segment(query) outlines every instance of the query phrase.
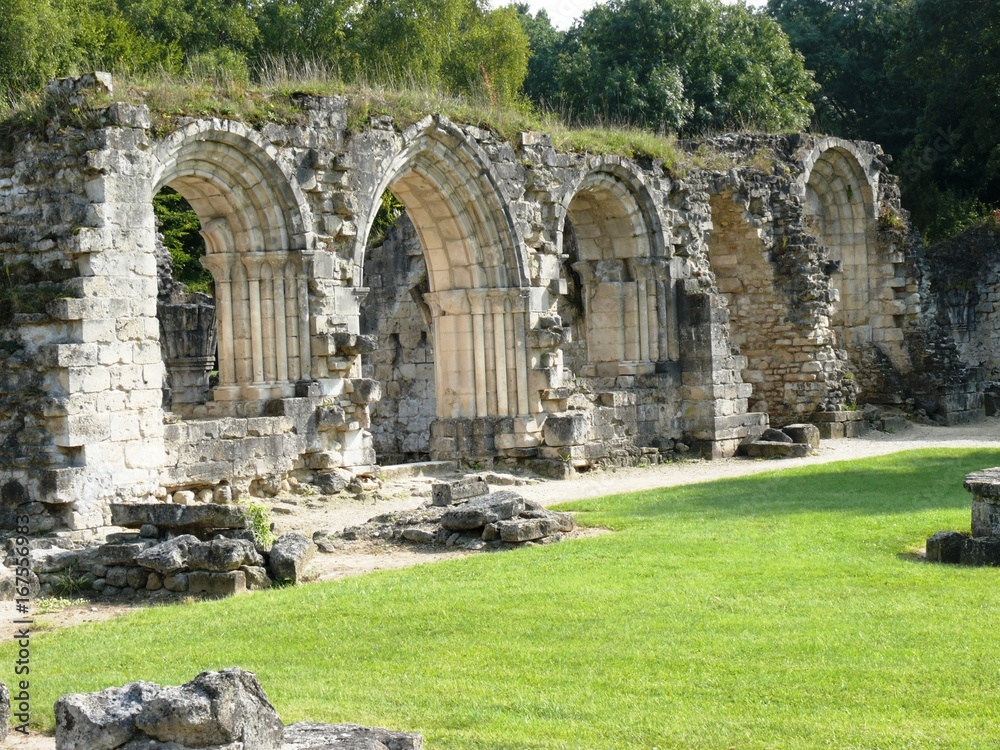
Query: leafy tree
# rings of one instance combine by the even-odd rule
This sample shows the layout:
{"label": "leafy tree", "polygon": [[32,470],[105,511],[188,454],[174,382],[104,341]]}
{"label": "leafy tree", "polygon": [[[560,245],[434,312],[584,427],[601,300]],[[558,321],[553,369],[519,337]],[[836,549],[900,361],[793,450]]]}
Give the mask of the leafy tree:
{"label": "leafy tree", "polygon": [[174,280],[184,283],[190,290],[211,293],[212,276],[199,262],[206,251],[204,240],[200,234],[200,222],[195,211],[179,192],[165,186],[154,198],[153,205],[158,227],[163,236],[164,242],[171,256]]}
{"label": "leafy tree", "polygon": [[559,90],[563,107],[581,120],[608,119],[647,126],[660,130],[696,131],[741,127],[777,129],[802,127],[813,110],[807,100],[814,86],[800,56],[792,50],[786,36],[772,19],[741,4],[727,7],[717,0],[613,0],[585,12],[582,23],[570,30],[560,59]]}
{"label": "leafy tree", "polygon": [[169,47],[143,37],[118,9],[113,0],[4,0],[0,17],[0,97],[10,98],[22,92],[38,89],[54,77],[67,74],[77,68],[145,69],[172,57]]}
{"label": "leafy tree", "polygon": [[814,71],[820,87],[812,99],[816,109],[814,124],[817,129],[847,137],[875,140],[891,152],[900,154],[915,134],[915,93],[912,85],[895,63],[894,56],[908,22],[911,0],[769,0],[768,12],[774,16],[788,35],[794,48],[803,54],[808,68]]}
{"label": "leafy tree", "polygon": [[498,104],[512,104],[519,98],[528,67],[529,50],[527,37],[521,25],[516,9],[507,6],[484,13],[473,6],[466,15],[452,53],[442,64],[442,75],[446,87],[453,92],[468,92],[481,91]]}
{"label": "leafy tree", "polygon": [[543,106],[558,97],[557,80],[559,69],[559,56],[566,34],[552,26],[550,18],[544,9],[532,16],[526,3],[515,5],[522,27],[527,35],[530,52],[527,74],[524,83],[524,94],[531,100]]}
{"label": "leafy tree", "polygon": [[[934,235],[945,236],[988,214],[988,207],[1000,205],[1000,94],[1000,5],[994,0],[915,0],[898,57],[900,65],[921,96],[917,120],[918,131],[904,154],[903,169],[905,195],[917,221]],[[949,226],[947,215],[965,216]],[[935,184],[940,194],[926,188],[927,183]]]}

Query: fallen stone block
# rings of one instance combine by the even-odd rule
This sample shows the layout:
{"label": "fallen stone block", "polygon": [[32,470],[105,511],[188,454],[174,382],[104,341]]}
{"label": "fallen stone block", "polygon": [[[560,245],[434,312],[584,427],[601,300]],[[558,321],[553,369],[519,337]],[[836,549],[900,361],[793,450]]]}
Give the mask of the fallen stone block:
{"label": "fallen stone block", "polygon": [[56,701],[54,708],[56,727],[56,750],[115,750],[133,738],[138,732],[135,721],[145,702],[152,699],[159,690],[159,686],[151,683],[137,682],[121,687],[110,688],[96,693],[64,695]]}
{"label": "fallen stone block", "polygon": [[821,438],[819,428],[810,424],[792,424],[782,428],[782,432],[790,438],[795,443],[806,444],[815,449],[819,448]]}
{"label": "fallen stone block", "polygon": [[1000,566],[1000,537],[976,537],[964,539],[959,561],[961,565],[978,567],[985,566]]}
{"label": "fallen stone block", "polygon": [[436,506],[450,506],[460,501],[482,496],[489,495],[489,485],[480,477],[471,477],[466,479],[450,482],[439,483],[432,486],[432,504]]}
{"label": "fallen stone block", "polygon": [[787,442],[756,441],[741,446],[741,450],[745,456],[753,458],[776,458],[805,457],[809,455],[811,450],[810,445]]}
{"label": "fallen stone block", "polygon": [[512,543],[518,543],[537,540],[556,531],[556,524],[548,519],[536,518],[517,518],[498,522],[498,529],[501,541]]}
{"label": "fallen stone block", "polygon": [[282,746],[284,726],[253,673],[235,668],[216,672],[205,672],[183,686],[162,688],[144,704],[135,719],[135,726],[150,738],[191,748],[240,743],[241,750],[279,750]]}
{"label": "fallen stone block", "polygon": [[152,524],[161,529],[198,531],[202,530],[236,528],[241,529],[249,526],[242,506],[225,505],[212,503],[192,505],[179,505],[175,503],[137,503],[129,504],[111,503],[112,525],[139,529],[145,524]]}
{"label": "fallen stone block", "polygon": [[515,517],[524,510],[524,500],[517,493],[502,490],[470,501],[450,509],[441,517],[441,524],[444,529],[455,531],[469,530],[483,527],[487,524]]}
{"label": "fallen stone block", "polygon": [[931,562],[956,564],[960,563],[963,546],[968,539],[966,535],[951,531],[942,531],[935,534],[926,541],[926,561]]}
{"label": "fallen stone block", "polygon": [[436,537],[436,530],[432,528],[421,527],[417,526],[412,526],[403,529],[401,535],[404,539],[418,543],[425,544],[433,544]]}
{"label": "fallen stone block", "polygon": [[268,555],[268,563],[273,576],[276,580],[294,582],[302,581],[306,566],[316,553],[317,549],[313,541],[301,534],[295,533],[283,534],[276,540]]}
{"label": "fallen stone block", "polygon": [[247,589],[245,572],[239,570],[227,572],[216,572],[194,571],[187,574],[188,586],[187,591],[192,594],[202,594],[212,597],[226,597],[246,593]]}
{"label": "fallen stone block", "polygon": [[767,428],[762,434],[759,439],[759,441],[766,442],[770,442],[788,444],[795,442],[791,436],[780,430],[772,428]]}
{"label": "fallen stone block", "polygon": [[423,750],[423,739],[420,734],[394,731],[381,728],[369,728],[351,724],[339,725],[332,725],[307,722],[302,722],[289,725],[285,729],[283,750],[353,750],[357,749],[386,750]]}

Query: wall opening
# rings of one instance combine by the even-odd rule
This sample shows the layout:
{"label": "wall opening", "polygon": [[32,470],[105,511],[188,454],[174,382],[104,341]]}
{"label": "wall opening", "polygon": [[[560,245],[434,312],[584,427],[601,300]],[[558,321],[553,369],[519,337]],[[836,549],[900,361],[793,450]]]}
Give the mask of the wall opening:
{"label": "wall opening", "polygon": [[727,298],[731,343],[749,361],[742,373],[743,381],[754,386],[748,409],[754,412],[769,412],[781,406],[785,374],[802,366],[795,363],[793,353],[775,343],[788,336],[782,335],[782,326],[790,330],[785,319],[785,310],[775,294],[774,269],[758,230],[745,219],[742,205],[734,201],[732,192],[710,196],[713,228],[708,237],[709,260],[720,292]]}
{"label": "wall opening", "polygon": [[369,236],[364,263],[364,278],[368,293],[360,307],[360,332],[377,337],[376,350],[362,356],[362,375],[380,381],[382,398],[370,406],[372,444],[381,463],[392,464],[430,460],[430,427],[437,414],[432,323],[429,309],[423,298],[429,289],[424,252],[414,226],[403,206],[391,191],[385,191]]}
{"label": "wall opening", "polygon": [[657,362],[677,359],[677,332],[675,299],[672,293],[666,264],[657,264],[652,248],[653,235],[648,221],[631,190],[612,174],[595,173],[587,177],[569,202],[562,233],[563,252],[575,253],[577,260],[572,266],[581,286],[583,330],[586,347],[586,364],[581,369],[585,376],[611,377],[655,372]]}
{"label": "wall opening", "polygon": [[160,327],[161,354],[165,365],[163,406],[166,410],[182,412],[186,407],[204,404],[208,401],[213,381],[217,382],[218,362],[214,285],[211,275],[200,262],[206,250],[197,213],[179,192],[165,186],[154,197],[154,211],[157,223],[157,276],[158,280],[157,315]]}
{"label": "wall opening", "polygon": [[[295,396],[297,382],[310,379],[312,355],[309,326],[309,297],[302,249],[305,243],[304,222],[295,210],[302,208],[288,181],[268,155],[251,139],[231,131],[208,131],[193,138],[180,132],[163,143],[158,150],[160,165],[153,189],[168,187],[184,198],[196,215],[205,247],[199,264],[210,273],[211,282],[205,281],[214,296],[215,334],[218,384],[212,387],[208,399],[212,402],[242,403]],[[178,405],[174,374],[170,374],[174,412]],[[203,319],[207,305],[200,305],[198,321]],[[222,403],[213,413],[226,413]],[[165,349],[165,361],[173,354]]]}

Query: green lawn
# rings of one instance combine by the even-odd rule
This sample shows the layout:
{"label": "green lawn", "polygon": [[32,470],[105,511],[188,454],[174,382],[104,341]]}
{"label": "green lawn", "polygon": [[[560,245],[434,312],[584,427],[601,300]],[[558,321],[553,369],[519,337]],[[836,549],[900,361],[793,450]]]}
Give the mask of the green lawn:
{"label": "green lawn", "polygon": [[[568,748],[996,748],[1000,743],[1000,570],[925,565],[906,555],[939,529],[969,529],[969,495],[961,488],[964,473],[1000,464],[1000,450],[926,450],[858,462],[833,464],[679,488],[585,501],[568,506],[585,522],[618,530],[599,537],[258,594],[232,600],[145,610],[118,620],[36,637],[33,668],[37,720],[51,726],[51,714],[40,712],[63,693],[95,690],[139,679],[179,685],[204,669],[240,665],[255,671],[286,723],[304,719],[381,725],[424,732],[430,749]],[[11,680],[12,648],[0,649],[3,679]]]}

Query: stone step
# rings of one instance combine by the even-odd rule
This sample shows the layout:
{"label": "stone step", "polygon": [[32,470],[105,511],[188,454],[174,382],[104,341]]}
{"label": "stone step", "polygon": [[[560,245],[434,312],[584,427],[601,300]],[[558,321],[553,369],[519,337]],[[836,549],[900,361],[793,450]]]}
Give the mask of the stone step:
{"label": "stone step", "polygon": [[383,481],[390,481],[409,478],[433,476],[444,476],[456,473],[458,469],[457,461],[426,461],[420,462],[382,466],[379,475]]}

